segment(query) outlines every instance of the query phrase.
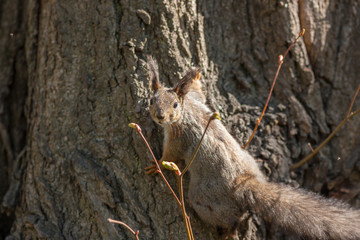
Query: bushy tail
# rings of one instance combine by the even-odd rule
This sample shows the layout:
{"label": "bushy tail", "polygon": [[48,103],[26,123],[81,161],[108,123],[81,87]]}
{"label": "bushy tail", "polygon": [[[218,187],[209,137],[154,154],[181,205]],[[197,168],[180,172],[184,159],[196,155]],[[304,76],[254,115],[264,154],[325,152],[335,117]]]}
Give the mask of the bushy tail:
{"label": "bushy tail", "polygon": [[242,177],[237,185],[241,191],[237,192],[249,208],[264,219],[275,223],[287,230],[292,231],[299,235],[306,236],[312,239],[342,239],[351,240],[360,239],[360,211],[351,209],[348,205],[335,200],[327,199],[313,193],[307,192],[303,190],[296,189],[280,184],[259,181],[254,177]]}

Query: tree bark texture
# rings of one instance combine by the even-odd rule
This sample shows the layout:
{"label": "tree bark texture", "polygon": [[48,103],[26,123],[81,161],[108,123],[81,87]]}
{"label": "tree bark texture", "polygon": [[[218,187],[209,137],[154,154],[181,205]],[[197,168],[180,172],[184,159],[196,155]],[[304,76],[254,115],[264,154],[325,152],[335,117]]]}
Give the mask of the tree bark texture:
{"label": "tree bark texture", "polygon": [[[143,169],[150,164],[150,155],[141,139],[127,124],[132,121],[140,124],[157,157],[161,157],[162,133],[148,115],[149,77],[145,62],[146,55],[151,55],[159,61],[160,79],[168,85],[176,83],[186,70],[194,66],[201,66],[203,87],[210,107],[221,113],[228,131],[243,145],[248,139],[264,104],[278,65],[278,55],[282,55],[304,26],[306,34],[292,49],[284,63],[267,112],[252,143],[248,148],[270,180],[303,187],[330,197],[340,198],[358,208],[360,204],[360,120],[358,116],[349,121],[329,144],[306,165],[290,174],[289,167],[311,152],[308,143],[317,146],[344,118],[359,81],[360,3],[356,0],[338,1],[332,0],[266,1],[153,1],[142,0],[122,1],[36,1],[2,0],[0,5],[0,161],[1,239],[129,239],[133,236],[124,228],[107,222],[108,218],[118,219],[139,230],[141,239],[187,239],[181,214],[169,191],[159,176],[146,176]],[[239,232],[242,239],[289,239],[290,234],[279,230],[251,214],[240,225]],[[218,239],[216,228],[201,221],[191,207],[187,206],[196,239]],[[171,184],[177,189],[174,174],[165,172]],[[360,108],[360,97],[354,102],[354,109]]]}

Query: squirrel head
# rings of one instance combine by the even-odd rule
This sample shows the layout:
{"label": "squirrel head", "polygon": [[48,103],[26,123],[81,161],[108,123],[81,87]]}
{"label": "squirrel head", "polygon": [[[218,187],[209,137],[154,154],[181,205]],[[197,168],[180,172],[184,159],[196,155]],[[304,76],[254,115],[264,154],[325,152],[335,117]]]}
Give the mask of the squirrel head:
{"label": "squirrel head", "polygon": [[153,59],[149,57],[148,60],[148,65],[150,72],[150,83],[151,89],[153,93],[151,98],[149,102],[150,106],[150,114],[155,122],[162,126],[169,125],[173,125],[177,123],[181,118],[183,113],[184,103],[183,99],[188,92],[195,90],[201,89],[201,85],[199,80],[201,75],[198,68],[190,71],[177,83],[175,87],[171,88],[164,87],[161,83],[159,79],[158,67],[156,63]]}

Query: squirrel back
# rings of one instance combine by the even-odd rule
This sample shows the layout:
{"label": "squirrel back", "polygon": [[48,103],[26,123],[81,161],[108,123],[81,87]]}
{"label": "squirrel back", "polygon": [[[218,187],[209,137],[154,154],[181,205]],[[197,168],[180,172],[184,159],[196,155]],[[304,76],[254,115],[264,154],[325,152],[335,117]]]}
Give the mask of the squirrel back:
{"label": "squirrel back", "polygon": [[[221,229],[225,237],[234,235],[244,211],[250,211],[260,216],[265,220],[275,223],[287,230],[312,239],[360,239],[360,211],[352,209],[345,204],[324,198],[312,193],[275,183],[267,182],[252,156],[239,145],[219,120],[213,120],[210,125],[201,145],[195,160],[189,169],[190,178],[188,198],[191,206],[203,220]],[[153,59],[149,57],[148,64],[151,74],[150,83],[153,93],[150,103],[150,114],[154,121],[164,128],[164,137],[163,154],[160,161],[177,161],[181,159],[188,163],[201,137],[207,123],[212,113],[205,103],[205,97],[201,89],[200,74],[198,69],[189,71],[173,88],[166,88],[160,83],[157,64]]]}

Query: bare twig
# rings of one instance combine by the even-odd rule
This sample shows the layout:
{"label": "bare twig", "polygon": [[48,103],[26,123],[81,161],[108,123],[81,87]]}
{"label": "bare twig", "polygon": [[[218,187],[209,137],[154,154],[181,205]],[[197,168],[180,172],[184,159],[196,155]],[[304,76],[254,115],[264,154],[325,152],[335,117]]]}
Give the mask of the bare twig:
{"label": "bare twig", "polygon": [[350,105],[346,116],[349,116],[350,115],[353,104],[355,101],[356,97],[359,92],[360,88],[360,83],[353,97]]}
{"label": "bare twig", "polygon": [[114,220],[110,218],[108,218],[108,222],[118,224],[123,226],[129,230],[134,236],[136,240],[139,240],[138,234],[139,236],[139,230],[136,231],[136,233],[133,229],[123,222],[122,221]]}
{"label": "bare twig", "polygon": [[195,158],[203,140],[206,133],[211,122],[215,119],[221,119],[218,113],[214,113],[210,118],[206,126],[203,134],[195,150],[191,159],[179,176],[179,190],[181,203],[184,220],[187,231],[188,237],[193,240],[194,239],[192,230],[189,218],[186,213],[185,205],[184,201],[183,184],[183,177],[191,165]]}
{"label": "bare twig", "polygon": [[312,143],[308,143],[309,149],[310,147],[311,152],[314,152],[314,150],[311,144]]}
{"label": "bare twig", "polygon": [[359,85],[353,97],[351,102],[347,113],[345,118],[336,128],[315,150],[313,150],[311,146],[312,145],[309,145],[312,151],[312,153],[307,156],[299,162],[293,165],[290,169],[292,171],[305,163],[315,155],[335,134],[347,121],[348,120],[353,117],[359,113],[360,109],[351,114],[351,112],[353,104],[354,103],[358,93],[359,93],[360,87],[360,85]]}
{"label": "bare twig", "polygon": [[299,162],[293,165],[290,169],[292,171],[299,167],[305,163],[310,159],[324,146],[328,143],[328,142],[340,129],[347,121],[356,115],[360,113],[360,109],[357,110],[345,118],[336,128],[318,147],[310,154]]}
{"label": "bare twig", "polygon": [[273,81],[266,103],[264,107],[261,115],[260,118],[257,119],[256,124],[253,130],[252,134],[247,142],[242,148],[244,149],[248,146],[255,135],[255,133],[263,117],[268,105],[270,99],[280,70],[285,58],[287,55],[289,51],[297,41],[298,39],[304,35],[305,31],[305,29],[302,29],[302,30],[298,36],[293,43],[289,46],[284,55],[280,55],[279,58],[279,63],[277,71],[273,80]]}
{"label": "bare twig", "polygon": [[181,208],[183,215],[184,220],[185,228],[187,232],[188,238],[189,240],[193,240],[195,238],[193,238],[191,225],[187,214],[186,212],[184,200],[183,187],[183,179],[182,175],[180,175],[179,180],[179,189],[181,204]]}
{"label": "bare twig", "polygon": [[[142,133],[140,126],[134,123],[130,123],[129,126],[135,129],[136,129],[137,132],[142,138],[151,154],[156,165],[157,171],[161,176],[173,195],[179,206],[182,209],[183,213],[184,221],[189,240],[193,240],[192,230],[190,225],[189,218],[185,210],[183,195],[183,188],[181,183],[180,192],[181,197],[182,195],[181,202],[166,179],[159,165],[157,160],[152,151],[149,144],[146,139]],[[182,183],[182,178],[180,178],[180,182]]]}
{"label": "bare twig", "polygon": [[204,137],[207,130],[212,120],[217,119],[221,120],[219,113],[215,112],[210,118],[206,126],[203,134],[198,144],[196,149],[195,150],[191,159],[182,172],[180,176],[182,176],[186,173],[188,169],[191,165],[199,149]]}
{"label": "bare twig", "polygon": [[149,144],[148,143],[146,139],[142,133],[142,131],[139,125],[134,123],[130,123],[129,126],[130,127],[136,129],[137,133],[141,136],[151,154],[156,165],[157,171],[161,176],[168,187],[173,195],[179,206],[181,207],[181,203],[179,199],[168,182],[163,173],[160,167],[156,158],[151,149]]}

